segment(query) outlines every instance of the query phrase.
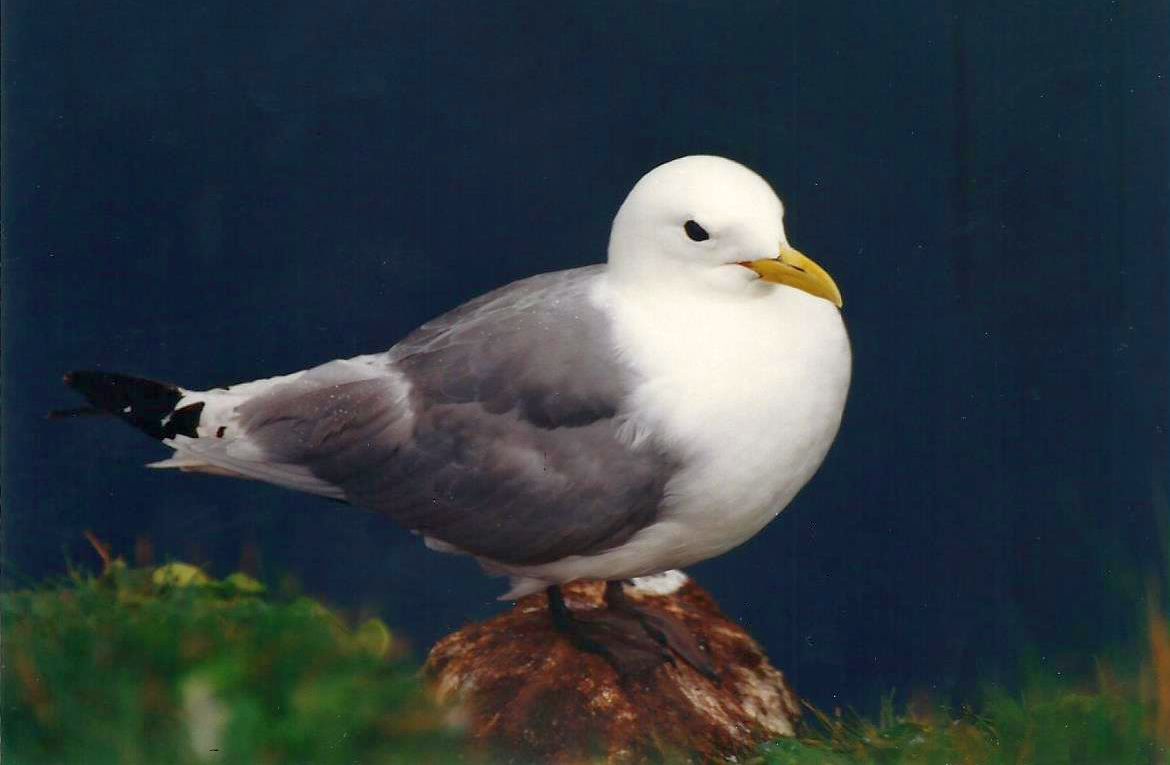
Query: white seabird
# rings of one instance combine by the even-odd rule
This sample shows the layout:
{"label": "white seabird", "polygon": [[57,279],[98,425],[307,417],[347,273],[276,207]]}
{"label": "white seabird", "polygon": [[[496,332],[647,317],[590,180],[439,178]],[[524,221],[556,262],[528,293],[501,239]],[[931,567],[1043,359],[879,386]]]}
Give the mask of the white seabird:
{"label": "white seabird", "polygon": [[494,290],[428,323],[383,353],[330,362],[302,372],[200,392],[116,374],[74,371],[65,379],[97,407],[128,420],[175,450],[160,466],[244,477],[345,501],[386,515],[421,535],[435,548],[474,555],[491,572],[510,575],[512,598],[554,587],[578,579],[623,580],[681,568],[724,553],[755,535],[786,506],[820,466],[837,432],[849,387],[851,358],[838,289],[827,273],[788,244],[781,201],[763,179],[738,163],[714,156],[690,156],[658,166],[636,184],[614,217],[606,264],[539,275]]}

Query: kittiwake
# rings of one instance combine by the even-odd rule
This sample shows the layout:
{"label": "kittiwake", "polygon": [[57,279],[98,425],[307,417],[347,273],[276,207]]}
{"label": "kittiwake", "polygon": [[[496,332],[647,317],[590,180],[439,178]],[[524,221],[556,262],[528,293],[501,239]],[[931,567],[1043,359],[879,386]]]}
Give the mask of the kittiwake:
{"label": "kittiwake", "polygon": [[[92,403],[158,438],[175,453],[152,466],[245,477],[342,501],[386,515],[424,538],[430,547],[475,556],[488,571],[511,577],[510,599],[547,589],[557,624],[579,637],[556,586],[581,578],[614,582],[679,569],[724,553],[755,535],[791,501],[822,463],[839,428],[850,382],[851,356],[837,285],[823,269],[788,244],[783,205],[766,181],[737,162],[713,156],[689,156],[658,166],[639,180],[615,214],[605,264],[532,276],[492,291],[423,325],[385,352],[329,362],[304,371],[208,390],[194,390],[107,372],[78,371],[65,380]],[[673,627],[643,618],[647,631],[695,665],[703,662]],[[611,588],[613,608],[623,607],[619,587]],[[578,645],[603,643],[588,633]]]}

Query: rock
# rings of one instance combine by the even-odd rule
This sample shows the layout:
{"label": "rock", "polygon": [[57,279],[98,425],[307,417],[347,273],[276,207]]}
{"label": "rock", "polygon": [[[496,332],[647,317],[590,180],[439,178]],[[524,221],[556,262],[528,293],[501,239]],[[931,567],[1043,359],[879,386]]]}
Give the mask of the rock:
{"label": "rock", "polygon": [[[451,704],[474,744],[498,757],[502,755],[524,762],[571,763],[586,762],[635,763],[681,757],[692,761],[734,760],[752,752],[761,742],[792,735],[800,713],[797,699],[757,644],[745,631],[722,615],[712,597],[678,571],[626,585],[627,596],[681,619],[705,648],[719,676],[717,681],[709,680],[680,660],[634,678],[623,679],[603,657],[578,650],[551,626],[544,594],[524,598],[509,612],[483,623],[469,625],[441,640],[431,651],[424,672],[439,701]],[[603,584],[579,581],[564,588],[567,602],[573,610],[602,607]]]}

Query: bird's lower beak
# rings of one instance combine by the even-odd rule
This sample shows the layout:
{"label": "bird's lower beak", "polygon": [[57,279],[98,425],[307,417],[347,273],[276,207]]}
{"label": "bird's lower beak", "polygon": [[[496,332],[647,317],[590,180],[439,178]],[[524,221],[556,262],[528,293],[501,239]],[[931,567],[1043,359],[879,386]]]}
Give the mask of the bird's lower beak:
{"label": "bird's lower beak", "polygon": [[787,285],[829,301],[839,308],[843,306],[842,296],[837,286],[829,274],[813,261],[797,250],[786,245],[781,251],[778,257],[745,262],[741,264],[759,274],[761,279],[768,282]]}

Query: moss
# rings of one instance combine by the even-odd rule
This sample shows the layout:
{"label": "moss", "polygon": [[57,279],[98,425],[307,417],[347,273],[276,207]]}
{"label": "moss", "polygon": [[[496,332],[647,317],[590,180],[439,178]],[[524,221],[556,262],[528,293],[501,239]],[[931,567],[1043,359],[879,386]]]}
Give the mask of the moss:
{"label": "moss", "polygon": [[[4,721],[3,762],[194,765],[198,763],[442,763],[469,759],[460,739],[442,725],[443,713],[427,699],[413,664],[389,628],[377,619],[353,625],[315,600],[271,598],[262,584],[240,573],[217,581],[196,567],[178,562],[156,568],[129,568],[119,560],[108,560],[102,576],[75,575],[62,584],[0,595],[4,634],[0,713]],[[1094,683],[1074,685],[1062,678],[1033,676],[1022,695],[988,689],[978,711],[897,711],[889,699],[877,721],[812,711],[801,737],[765,745],[755,762],[761,765],[896,765],[1170,763],[1170,633],[1165,616],[1151,606],[1147,648],[1133,652],[1135,667],[1126,680],[1102,669]]]}
{"label": "moss", "polygon": [[798,739],[770,744],[763,749],[762,762],[773,765],[878,763],[884,765],[1010,765],[1024,764],[1100,765],[1104,763],[1161,763],[1170,749],[1158,744],[1146,726],[1146,708],[1136,699],[1103,694],[1066,692],[1036,699],[1022,699],[999,695],[988,700],[982,715],[940,713],[927,721],[902,717],[882,725],[859,719],[821,719],[817,729]]}
{"label": "moss", "polygon": [[763,765],[851,765],[858,762],[885,765],[1161,765],[1170,761],[1170,713],[1165,707],[1170,695],[1170,633],[1165,616],[1150,608],[1148,659],[1125,680],[1102,666],[1094,683],[1081,687],[1063,678],[1032,674],[1022,694],[1013,695],[992,687],[986,690],[978,714],[968,708],[956,714],[940,708],[927,713],[895,712],[892,700],[887,700],[877,723],[854,716],[828,715],[813,709],[801,737],[765,745],[757,761]]}
{"label": "moss", "polygon": [[132,569],[112,560],[100,577],[77,575],[61,585],[0,595],[0,615],[4,623],[2,712],[4,721],[3,753],[5,762],[24,763],[263,763],[448,762],[460,752],[457,740],[441,726],[441,713],[424,696],[415,668],[385,625],[375,619],[350,629],[341,618],[313,600],[278,601],[267,597],[261,584],[240,573],[216,581],[194,566],[178,563],[151,569]]}

